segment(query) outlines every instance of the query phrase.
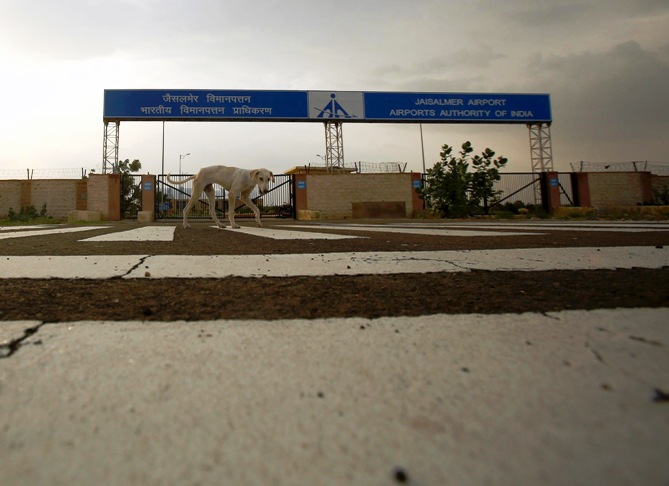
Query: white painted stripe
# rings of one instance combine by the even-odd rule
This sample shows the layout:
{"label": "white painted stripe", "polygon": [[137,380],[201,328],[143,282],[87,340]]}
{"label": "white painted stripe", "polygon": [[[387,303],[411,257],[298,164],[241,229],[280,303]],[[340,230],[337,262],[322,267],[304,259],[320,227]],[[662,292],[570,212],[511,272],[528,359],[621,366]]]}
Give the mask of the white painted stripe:
{"label": "white painted stripe", "polygon": [[571,248],[549,249],[406,252],[371,252],[271,255],[234,255],[188,256],[166,255],[148,257],[141,266],[124,277],[129,278],[143,278],[147,271],[152,278],[221,278],[233,276],[248,277],[274,276],[278,277],[417,273],[442,272],[467,272],[472,270],[515,271],[610,269],[639,267],[646,268],[659,268],[669,265],[669,251],[650,247],[618,247],[614,248]]}
{"label": "white painted stripe", "polygon": [[23,231],[4,233],[0,233],[0,239],[5,239],[26,237],[33,236],[51,235],[86,231],[109,228],[106,226],[83,226],[79,227],[61,228],[32,231]]}
{"label": "white painted stripe", "polygon": [[137,255],[97,255],[93,256],[0,256],[0,278],[53,278],[76,279],[80,278],[87,279],[106,279],[125,275],[135,266],[139,264],[145,256]]}
{"label": "white painted stripe", "polygon": [[83,242],[121,242],[144,241],[173,241],[176,227],[172,226],[147,226],[125,231],[112,233],[79,240]]}
{"label": "white painted stripe", "polygon": [[540,235],[543,233],[531,232],[509,232],[487,231],[467,230],[463,231],[438,228],[423,228],[413,227],[409,228],[378,225],[371,226],[359,225],[320,225],[316,226],[302,225],[291,225],[290,228],[308,228],[312,229],[316,228],[334,230],[347,230],[373,232],[394,233],[438,236],[469,237],[525,236],[533,236]]}
{"label": "white painted stripe", "polygon": [[44,224],[42,225],[28,225],[6,226],[0,226],[0,231],[9,231],[26,230],[35,229],[54,228],[60,226],[56,224]]}
{"label": "white painted stripe", "polygon": [[102,279],[122,276],[126,278],[196,278],[255,277],[274,276],[278,277],[449,272],[467,272],[473,270],[509,271],[584,270],[601,269],[660,268],[669,266],[669,250],[651,247],[607,247],[603,248],[558,248],[404,252],[369,252],[269,255],[200,255],[112,256],[108,255],[88,256],[0,256],[0,278],[81,278]]}
{"label": "white painted stripe", "polygon": [[[270,228],[242,227],[237,229],[233,229],[228,226],[222,230],[242,233],[257,236],[279,240],[301,240],[324,239],[335,240],[342,239],[365,238],[360,236],[344,235],[301,231],[279,230]],[[221,229],[216,226],[211,226],[214,228]],[[301,226],[305,227],[309,226]]]}
{"label": "white painted stripe", "polygon": [[532,230],[541,230],[545,229],[571,231],[579,230],[586,231],[621,231],[623,232],[641,230],[648,231],[664,231],[669,230],[669,224],[661,223],[623,223],[590,221],[586,222],[528,222],[488,223],[482,222],[460,223],[402,223],[394,224],[391,226],[405,227],[461,228],[513,229]]}
{"label": "white painted stripe", "polygon": [[[611,232],[634,233],[642,232],[669,231],[669,228],[659,227],[618,227],[614,226],[606,227],[586,227],[574,225],[569,226],[557,225],[543,225],[539,226],[529,225],[518,225],[514,224],[513,226],[501,225],[454,225],[448,227],[470,228],[474,228],[478,227],[482,228],[504,230],[510,229],[515,230],[535,230],[543,231],[547,230],[556,231],[594,232]],[[536,235],[541,233],[532,233]]]}

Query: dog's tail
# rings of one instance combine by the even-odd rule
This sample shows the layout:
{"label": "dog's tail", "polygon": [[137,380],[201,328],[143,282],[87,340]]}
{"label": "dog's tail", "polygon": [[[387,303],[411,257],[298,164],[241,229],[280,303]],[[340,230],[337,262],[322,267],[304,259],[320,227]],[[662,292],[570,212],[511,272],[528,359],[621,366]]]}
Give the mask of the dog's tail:
{"label": "dog's tail", "polygon": [[183,184],[195,179],[196,175],[191,176],[185,179],[179,180],[174,180],[171,178],[171,174],[167,174],[167,182],[178,185]]}

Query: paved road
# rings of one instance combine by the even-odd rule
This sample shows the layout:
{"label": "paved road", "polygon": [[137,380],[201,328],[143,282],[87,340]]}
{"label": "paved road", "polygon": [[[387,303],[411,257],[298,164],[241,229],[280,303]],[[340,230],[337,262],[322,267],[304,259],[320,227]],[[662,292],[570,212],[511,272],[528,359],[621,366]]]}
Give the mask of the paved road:
{"label": "paved road", "polygon": [[[0,484],[438,484],[668,484],[669,402],[669,305],[650,308],[609,308],[544,312],[392,316],[370,319],[355,316],[320,319],[220,319],[209,321],[0,321]],[[217,278],[223,289],[231,275],[254,280],[269,275],[364,274],[406,272],[543,272],[547,269],[646,268],[657,276],[669,268],[664,242],[669,245],[669,225],[653,223],[436,224],[423,222],[387,226],[271,224],[234,233],[235,241],[253,240],[264,251],[245,255],[246,247],[228,246],[228,253],[171,253],[171,240],[185,234],[171,225],[0,229],[0,280],[18,285],[31,279],[84,278],[94,282],[133,280],[149,283],[175,277],[190,282],[203,277]],[[263,263],[266,248],[303,248],[297,261],[292,253],[275,255]],[[142,251],[120,254],[114,245],[130,245]],[[503,241],[514,236],[523,250],[516,251]],[[587,241],[612,240],[606,245],[590,246]],[[500,242],[481,248],[481,239]]]}

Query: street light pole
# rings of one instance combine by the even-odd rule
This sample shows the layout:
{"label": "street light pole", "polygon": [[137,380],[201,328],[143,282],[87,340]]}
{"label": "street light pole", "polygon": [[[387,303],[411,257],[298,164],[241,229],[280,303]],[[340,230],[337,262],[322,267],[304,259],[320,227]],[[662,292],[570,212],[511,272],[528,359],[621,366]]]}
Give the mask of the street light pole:
{"label": "street light pole", "polygon": [[184,155],[180,155],[179,166],[179,173],[181,176],[182,172],[181,165],[181,161],[187,156],[191,154],[189,153],[188,153]]}
{"label": "street light pole", "polygon": [[423,135],[422,122],[420,125],[421,150],[422,152],[422,157],[423,173],[427,172],[426,171],[425,163],[424,144],[423,139]]}
{"label": "street light pole", "polygon": [[161,171],[161,175],[165,174],[164,164],[164,160],[165,150],[164,152],[165,144],[165,121],[163,121],[162,124],[162,156]]}

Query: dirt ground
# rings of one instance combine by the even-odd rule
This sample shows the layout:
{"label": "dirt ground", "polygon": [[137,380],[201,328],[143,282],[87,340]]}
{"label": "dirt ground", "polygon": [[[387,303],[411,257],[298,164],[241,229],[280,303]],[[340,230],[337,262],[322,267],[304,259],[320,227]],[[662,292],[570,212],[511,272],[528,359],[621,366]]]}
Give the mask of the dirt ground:
{"label": "dirt ground", "polygon": [[[463,313],[545,312],[567,309],[586,309],[620,307],[656,307],[669,305],[669,267],[658,270],[640,269],[579,271],[434,273],[418,274],[278,278],[274,277],[254,278],[133,280],[0,279],[0,320],[33,319],[50,322],[85,320],[151,320],[272,319],[357,316],[368,317]],[[597,232],[534,230],[542,235],[482,237],[433,236],[353,231],[344,227],[334,230],[313,227],[313,231],[368,237],[339,240],[276,240],[216,229],[207,222],[195,222],[190,230],[185,230],[175,221],[160,224],[177,226],[174,242],[82,242],[78,240],[110,232],[110,228],[75,233],[0,240],[0,256],[31,255],[97,255],[140,254],[144,255],[277,254],[385,251],[415,251],[508,248],[553,248],[572,247],[651,246],[669,249],[669,231],[623,233],[603,231]],[[112,231],[126,231],[140,226],[132,221],[112,224]],[[264,221],[266,226],[299,224],[283,221]]]}

